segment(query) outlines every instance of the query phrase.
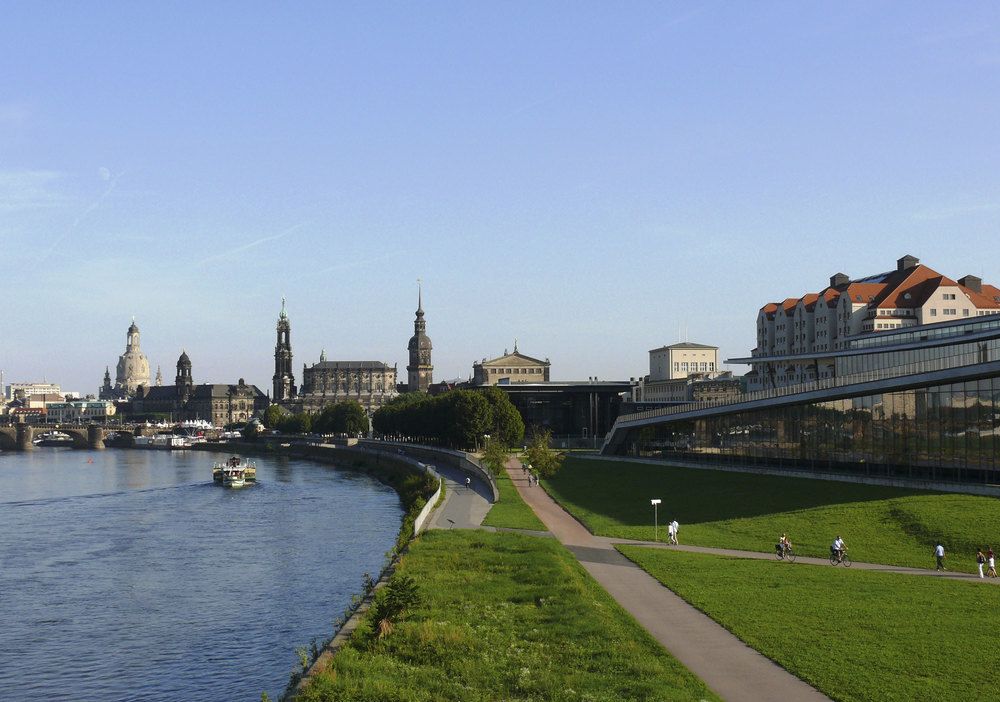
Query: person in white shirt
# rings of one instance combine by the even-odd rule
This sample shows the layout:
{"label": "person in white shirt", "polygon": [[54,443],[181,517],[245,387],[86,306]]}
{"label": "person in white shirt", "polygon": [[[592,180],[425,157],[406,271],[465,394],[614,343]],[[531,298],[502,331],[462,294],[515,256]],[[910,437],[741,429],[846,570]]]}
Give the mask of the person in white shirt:
{"label": "person in white shirt", "polygon": [[847,548],[845,543],[838,534],[831,547],[831,551],[837,558],[838,562],[842,560],[844,551],[846,551]]}
{"label": "person in white shirt", "polygon": [[944,567],[945,550],[942,544],[938,543],[934,550],[934,554],[936,558],[936,571],[946,570],[945,565]]}
{"label": "person in white shirt", "polygon": [[678,543],[677,535],[679,530],[679,525],[677,521],[673,520],[670,524],[669,530],[668,531],[670,539],[670,543],[677,545]]}

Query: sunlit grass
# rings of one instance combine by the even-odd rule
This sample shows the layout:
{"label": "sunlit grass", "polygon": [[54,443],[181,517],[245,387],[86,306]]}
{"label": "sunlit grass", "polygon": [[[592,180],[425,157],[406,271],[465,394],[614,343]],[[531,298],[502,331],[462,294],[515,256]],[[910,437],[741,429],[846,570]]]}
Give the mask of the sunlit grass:
{"label": "sunlit grass", "polygon": [[542,484],[558,502],[597,535],[644,540],[653,539],[653,515],[650,498],[662,498],[658,513],[661,525],[674,518],[681,524],[680,543],[770,552],[781,533],[788,533],[799,555],[827,556],[834,537],[842,534],[854,560],[920,567],[934,567],[932,551],[939,539],[947,549],[949,568],[974,573],[976,548],[1000,541],[1000,499],[995,498],[779,476],[683,468],[614,461],[600,461],[568,458],[560,474]]}
{"label": "sunlit grass", "polygon": [[515,486],[506,473],[495,476],[501,500],[492,506],[483,523],[484,525],[496,527],[535,530],[541,531],[547,529],[544,525],[520,496]]}
{"label": "sunlit grass", "polygon": [[996,671],[1000,665],[1000,650],[992,622],[1000,604],[1000,587],[981,581],[957,581],[925,577],[725,557],[622,545],[618,549],[691,604],[700,609],[756,649],[836,700],[984,700],[997,698]]}
{"label": "sunlit grass", "polygon": [[417,580],[424,602],[384,640],[369,651],[355,640],[335,656],[331,670],[317,677],[301,700],[393,700],[474,702],[500,700],[685,700],[716,699],[704,685],[667,653],[589,577],[568,551],[553,540],[506,533],[449,530],[429,532],[414,542],[399,569]]}

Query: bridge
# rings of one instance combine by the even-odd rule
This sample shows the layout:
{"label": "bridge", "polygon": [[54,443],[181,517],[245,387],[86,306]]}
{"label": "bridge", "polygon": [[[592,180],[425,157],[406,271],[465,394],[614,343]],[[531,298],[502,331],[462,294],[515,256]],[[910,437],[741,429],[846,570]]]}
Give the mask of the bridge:
{"label": "bridge", "polygon": [[76,449],[88,449],[95,450],[105,448],[104,440],[108,432],[135,434],[143,432],[149,428],[142,425],[111,425],[107,426],[96,424],[75,425],[71,424],[36,425],[22,423],[6,426],[0,426],[0,450],[28,451],[34,448],[33,440],[38,434],[55,431],[68,435],[72,440],[72,447]]}

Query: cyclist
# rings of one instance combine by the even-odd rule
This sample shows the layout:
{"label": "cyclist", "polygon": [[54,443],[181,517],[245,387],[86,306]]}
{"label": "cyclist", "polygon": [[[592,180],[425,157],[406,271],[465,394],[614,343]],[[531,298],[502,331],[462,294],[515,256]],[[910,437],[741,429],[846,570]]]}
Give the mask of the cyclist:
{"label": "cyclist", "polygon": [[782,534],[778,542],[777,547],[782,556],[787,555],[792,549],[792,545],[786,533],[782,533]]}
{"label": "cyclist", "polygon": [[843,559],[843,555],[847,548],[845,543],[838,534],[831,547],[831,553],[836,556],[837,563],[840,563]]}

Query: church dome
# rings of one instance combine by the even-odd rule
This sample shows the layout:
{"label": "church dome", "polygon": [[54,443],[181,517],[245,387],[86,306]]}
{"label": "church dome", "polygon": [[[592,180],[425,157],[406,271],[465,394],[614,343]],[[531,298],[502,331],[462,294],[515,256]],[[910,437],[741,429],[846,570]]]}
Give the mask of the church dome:
{"label": "church dome", "polygon": [[178,366],[190,366],[191,362],[188,356],[185,351],[183,351],[177,362]]}
{"label": "church dome", "polygon": [[432,343],[430,338],[424,333],[413,335],[409,341],[408,346],[408,350],[432,350]]}

